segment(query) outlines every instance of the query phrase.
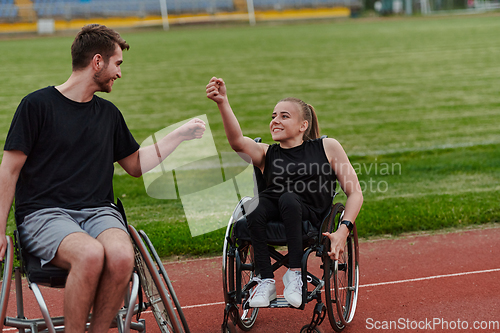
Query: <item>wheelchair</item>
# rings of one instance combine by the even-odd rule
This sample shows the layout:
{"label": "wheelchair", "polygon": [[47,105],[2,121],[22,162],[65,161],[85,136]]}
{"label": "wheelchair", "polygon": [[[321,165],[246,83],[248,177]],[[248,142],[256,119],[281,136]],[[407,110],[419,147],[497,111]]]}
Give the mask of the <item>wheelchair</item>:
{"label": "wheelchair", "polygon": [[[51,317],[39,286],[58,288],[64,288],[68,272],[64,270],[49,264],[41,267],[40,260],[23,250],[16,230],[14,234],[14,244],[11,237],[7,236],[7,250],[2,265],[3,280],[0,292],[0,331],[5,327],[14,328],[23,333],[49,332],[47,333],[64,332],[64,317]],[[126,223],[133,244],[135,255],[135,267],[131,279],[130,286],[124,296],[124,305],[115,316],[110,328],[117,328],[119,333],[127,333],[133,330],[142,333],[146,332],[146,321],[140,318],[142,311],[151,311],[162,333],[189,333],[189,329],[179,303],[167,274],[155,249],[145,232],[141,230],[137,231],[134,227]],[[25,275],[29,286],[37,301],[43,318],[31,319],[26,318],[24,312],[22,281],[22,275]],[[14,273],[17,313],[17,317],[7,317],[7,309],[13,273]],[[116,207],[122,214],[126,222],[123,206],[119,200]],[[14,268],[14,250],[20,266]],[[91,314],[87,323],[88,330]]]}
{"label": "wheelchair", "polygon": [[[359,254],[357,230],[355,225],[347,238],[343,254],[339,260],[333,260],[327,255],[331,245],[329,238],[322,235],[323,231],[333,233],[340,226],[345,208],[342,203],[334,203],[318,230],[308,221],[303,221],[303,252],[301,272],[302,276],[302,304],[298,309],[303,310],[308,302],[316,301],[312,319],[309,324],[302,327],[301,332],[319,332],[318,327],[323,321],[327,312],[330,324],[334,331],[340,332],[353,320],[357,304],[359,283]],[[248,301],[257,283],[253,280],[256,275],[252,246],[246,218],[251,201],[251,197],[243,197],[236,206],[228,222],[224,240],[222,274],[225,303],[224,318],[222,326],[222,332],[236,332],[236,327],[248,332],[256,322],[259,308],[250,308]],[[288,254],[283,254],[274,247],[287,245],[284,224],[279,221],[270,221],[267,225],[267,241],[270,254],[273,261],[272,267],[274,271],[283,266],[288,267]],[[308,258],[313,254],[321,258],[322,277],[317,277],[308,271]],[[288,308],[292,307],[283,297],[279,297],[270,303],[270,308]],[[265,187],[260,169],[254,168],[254,173],[259,193]],[[322,296],[323,292],[325,296],[323,303]]]}

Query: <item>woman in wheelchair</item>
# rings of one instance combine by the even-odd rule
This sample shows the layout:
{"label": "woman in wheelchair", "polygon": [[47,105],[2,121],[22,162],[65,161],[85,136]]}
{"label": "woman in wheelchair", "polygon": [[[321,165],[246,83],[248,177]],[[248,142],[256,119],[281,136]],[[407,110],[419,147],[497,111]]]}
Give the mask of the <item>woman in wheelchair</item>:
{"label": "woman in wheelchair", "polygon": [[308,220],[319,229],[322,220],[331,206],[337,179],[347,197],[342,224],[336,232],[322,234],[330,238],[331,246],[328,254],[334,261],[341,255],[347,238],[362,205],[363,197],[356,174],[344,150],[338,141],[331,138],[320,138],[318,121],[313,107],[299,99],[293,98],[286,98],[278,102],[272,113],[269,126],[272,138],[277,143],[270,145],[257,142],[243,135],[237,119],[228,101],[226,86],[222,79],[213,77],[206,87],[207,97],[217,103],[229,143],[234,151],[246,154],[250,157],[254,166],[261,170],[267,188],[259,193],[257,207],[246,216],[255,256],[256,270],[261,276],[255,279],[258,283],[249,301],[250,307],[267,307],[276,297],[275,281],[266,241],[266,222],[278,219],[284,223],[289,254],[289,269],[283,276],[285,300],[297,309],[302,303],[301,259],[302,255],[302,221]]}

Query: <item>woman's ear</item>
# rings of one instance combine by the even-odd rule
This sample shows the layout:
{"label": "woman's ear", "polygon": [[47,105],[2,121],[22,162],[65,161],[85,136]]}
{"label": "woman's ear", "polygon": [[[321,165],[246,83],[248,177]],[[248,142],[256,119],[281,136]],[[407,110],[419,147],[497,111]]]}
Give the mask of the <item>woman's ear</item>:
{"label": "woman's ear", "polygon": [[301,132],[305,132],[308,128],[309,125],[307,120],[303,120],[300,127],[299,131]]}

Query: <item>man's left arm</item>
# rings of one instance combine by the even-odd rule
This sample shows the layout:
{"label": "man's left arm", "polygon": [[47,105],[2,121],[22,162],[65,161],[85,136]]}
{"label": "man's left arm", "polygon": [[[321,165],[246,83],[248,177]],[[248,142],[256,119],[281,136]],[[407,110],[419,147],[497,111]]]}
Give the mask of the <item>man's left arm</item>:
{"label": "man's left arm", "polygon": [[134,177],[138,177],[156,167],[180,145],[184,141],[201,138],[205,130],[205,124],[202,120],[195,118],[168,134],[156,143],[156,144],[141,148],[130,155],[118,161],[118,162],[127,173]]}

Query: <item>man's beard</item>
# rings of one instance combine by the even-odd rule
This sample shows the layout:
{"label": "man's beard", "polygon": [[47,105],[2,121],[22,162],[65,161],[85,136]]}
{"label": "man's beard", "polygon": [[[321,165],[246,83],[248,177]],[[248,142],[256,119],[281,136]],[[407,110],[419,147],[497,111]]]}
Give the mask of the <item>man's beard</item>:
{"label": "man's beard", "polygon": [[110,82],[113,78],[114,80],[114,76],[103,76],[106,74],[105,71],[106,70],[108,66],[106,64],[105,67],[100,70],[94,74],[93,81],[97,84],[99,88],[98,91],[109,93],[110,93],[112,89],[112,84],[111,86]]}

